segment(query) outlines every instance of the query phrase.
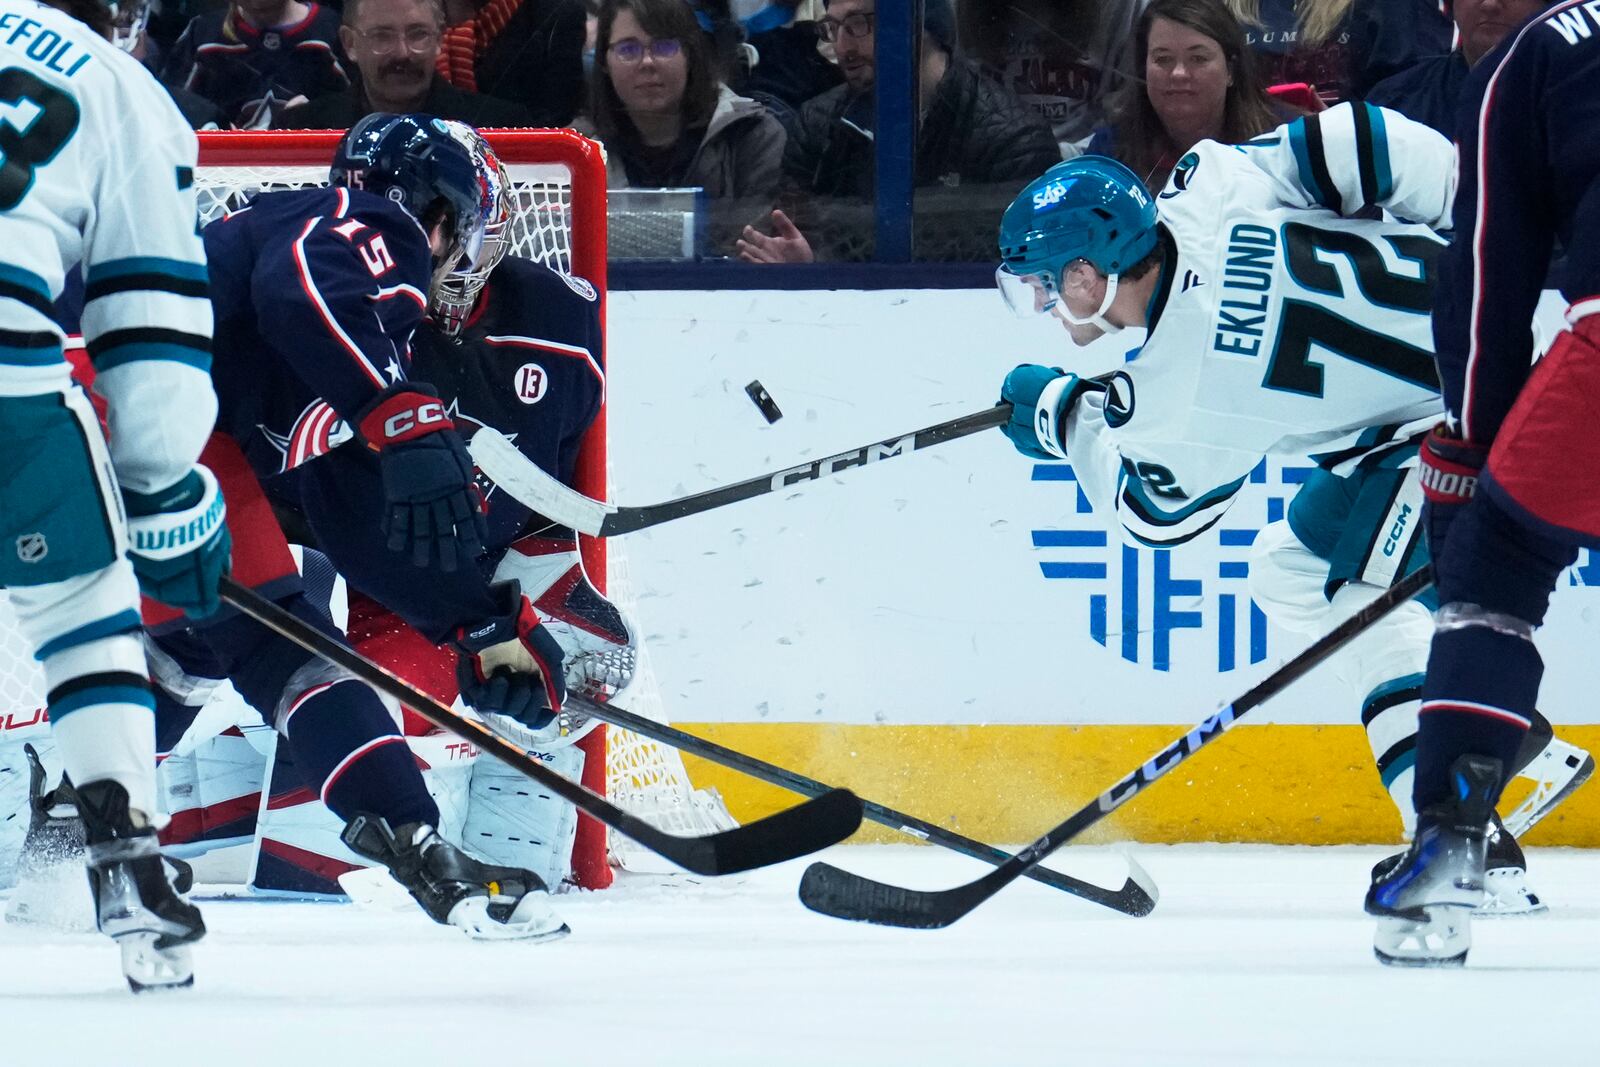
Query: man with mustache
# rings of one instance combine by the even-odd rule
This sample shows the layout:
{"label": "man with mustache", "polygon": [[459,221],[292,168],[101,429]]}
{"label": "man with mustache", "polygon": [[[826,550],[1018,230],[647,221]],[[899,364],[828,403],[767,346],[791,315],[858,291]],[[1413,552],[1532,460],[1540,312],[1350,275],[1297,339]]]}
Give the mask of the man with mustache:
{"label": "man with mustache", "polygon": [[532,126],[532,115],[520,105],[456,88],[435,73],[444,23],[443,9],[436,0],[348,0],[339,39],[361,73],[358,85],[283,111],[275,126],[288,129],[345,129],[371,113],[421,113],[465,122],[480,128]]}

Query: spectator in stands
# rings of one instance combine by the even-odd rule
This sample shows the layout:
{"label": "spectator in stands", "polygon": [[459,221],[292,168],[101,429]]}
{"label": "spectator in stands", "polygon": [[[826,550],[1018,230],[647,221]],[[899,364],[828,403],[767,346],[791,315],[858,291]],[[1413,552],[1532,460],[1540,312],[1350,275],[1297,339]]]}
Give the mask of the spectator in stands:
{"label": "spectator in stands", "polygon": [[585,10],[582,0],[444,0],[447,24],[438,55],[437,72],[456,88],[514,102],[528,109],[531,124],[543,127],[567,126],[579,109],[583,88],[583,49],[585,33]]}
{"label": "spectator in stands", "polygon": [[1457,104],[1470,69],[1514,29],[1555,0],[1454,0],[1452,13],[1459,43],[1455,50],[1425,60],[1380,82],[1365,98],[1371,103],[1395,110],[1454,139]]}
{"label": "spectator in stands", "polygon": [[771,210],[779,184],[786,134],[777,120],[760,104],[736,95],[720,80],[709,37],[701,29],[691,8],[681,0],[602,0],[597,30],[596,63],[591,76],[591,122],[578,124],[582,131],[596,136],[607,146],[609,187],[701,187],[711,202],[711,246],[728,252],[744,223]]}
{"label": "spectator in stands", "polygon": [[1127,86],[1114,108],[1112,122],[1096,131],[1086,151],[1117,158],[1140,175],[1148,188],[1160,190],[1177,161],[1198,141],[1210,139],[1239,144],[1295,116],[1272,100],[1261,83],[1242,28],[1223,0],[1154,0],[1140,18],[1135,34],[1134,51],[1144,83]]}
{"label": "spectator in stands", "polygon": [[359,84],[285,110],[275,126],[290,129],[346,129],[373,112],[422,113],[462,121],[480,128],[528,126],[532,120],[526,109],[517,104],[456,88],[435,73],[443,25],[443,12],[438,0],[346,0],[340,38],[360,73]]}
{"label": "spectator in stands", "polygon": [[775,0],[744,20],[748,42],[755,54],[755,62],[743,91],[765,104],[788,126],[806,101],[840,84],[842,75],[826,42],[818,39],[816,16],[822,13],[821,0]]}
{"label": "spectator in stands", "polygon": [[1246,28],[1248,45],[1256,54],[1265,84],[1307,83],[1313,86],[1326,104],[1363,98],[1378,81],[1409,68],[1423,58],[1448,52],[1453,28],[1440,0],[1229,0],[1230,6]]}
{"label": "spectator in stands", "polygon": [[[129,53],[154,75],[159,77],[162,53],[148,32],[152,5],[151,0],[126,0],[117,4],[114,14],[101,0],[44,0],[51,6],[64,11],[98,30],[109,21],[111,40],[121,49]],[[214,103],[179,86],[163,84],[187,122],[195,129],[217,129],[225,124],[221,111]]]}
{"label": "spectator in stands", "polygon": [[[954,13],[948,0],[926,0],[918,63],[920,110],[914,170],[917,197],[919,258],[992,259],[993,232],[1002,211],[1022,185],[1062,158],[1050,127],[1009,92],[956,54]],[[864,258],[869,252],[874,184],[875,0],[830,0],[818,31],[833,44],[846,82],[804,104],[784,155],[784,200],[816,216],[796,226],[784,212],[773,213],[773,236],[748,227],[737,249],[748,262],[807,262],[816,257],[805,230],[815,228],[823,258]]]}
{"label": "spectator in stands", "polygon": [[1071,157],[1082,151],[1093,131],[1108,120],[1110,103],[1132,81],[1137,69],[1132,56],[1133,31],[1145,0],[963,0],[959,6],[961,40],[967,52],[985,72],[1017,95],[1026,105],[1051,125],[1064,156]]}
{"label": "spectator in stands", "polygon": [[339,16],[335,10],[297,0],[234,0],[227,7],[194,16],[168,55],[161,80],[194,93],[218,105],[225,123],[242,128],[267,128],[290,103],[348,87],[347,59],[339,39]]}

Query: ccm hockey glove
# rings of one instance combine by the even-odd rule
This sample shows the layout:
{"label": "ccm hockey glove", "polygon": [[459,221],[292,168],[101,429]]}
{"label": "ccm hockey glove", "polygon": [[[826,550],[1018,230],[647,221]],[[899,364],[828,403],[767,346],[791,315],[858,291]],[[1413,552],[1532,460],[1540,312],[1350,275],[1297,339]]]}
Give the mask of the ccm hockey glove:
{"label": "ccm hockey glove", "polygon": [[1001,429],[1020,453],[1038,459],[1066,459],[1065,421],[1084,392],[1105,389],[1102,384],[1056,368],[1025,364],[1013,369],[1003,381],[1000,400],[1013,404],[1012,417]]}
{"label": "ccm hockey glove", "polygon": [[504,612],[472,627],[461,627],[453,640],[458,652],[458,680],[463,699],[479,712],[504,714],[536,731],[546,728],[560,710],[567,694],[562,647],[548,631],[516,581],[496,583],[492,589]]}
{"label": "ccm hockey glove", "polygon": [[1488,456],[1488,447],[1463,440],[1443,422],[1428,433],[1419,449],[1419,476],[1425,499],[1424,511],[1430,556],[1438,561],[1452,523],[1475,494],[1479,476]]}
{"label": "ccm hockey glove", "polygon": [[413,565],[426,568],[436,555],[443,570],[452,571],[481,553],[486,527],[479,496],[473,482],[474,464],[435,392],[425,385],[408,381],[387,389],[358,414],[357,429],[367,446],[378,453],[386,504],[382,527],[390,551],[409,553]]}
{"label": "ccm hockey glove", "polygon": [[130,544],[129,556],[143,594],[183,611],[192,618],[203,618],[216,612],[220,605],[218,588],[221,577],[231,569],[231,539],[225,523],[226,504],[214,475],[200,464],[169,488],[155,493],[141,493],[126,489],[121,492],[127,513]]}

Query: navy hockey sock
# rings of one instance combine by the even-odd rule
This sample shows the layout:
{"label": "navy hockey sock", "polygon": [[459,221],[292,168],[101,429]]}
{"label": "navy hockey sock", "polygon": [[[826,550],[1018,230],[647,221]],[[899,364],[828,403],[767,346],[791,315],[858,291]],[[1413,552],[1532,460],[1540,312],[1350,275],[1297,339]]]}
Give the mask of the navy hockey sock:
{"label": "navy hockey sock", "polygon": [[420,821],[437,826],[439,811],[426,789],[412,753],[376,694],[359,681],[347,679],[315,686],[291,704],[283,729],[305,781],[317,790],[326,806],[347,822],[361,812],[383,817],[392,827]]}
{"label": "navy hockey sock", "polygon": [[1441,628],[1433,640],[1421,708],[1414,792],[1414,802],[1418,811],[1451,797],[1450,768],[1461,755],[1469,753],[1495,757],[1507,769],[1514,767],[1518,750],[1531,721],[1543,669],[1542,658],[1529,638],[1484,624]]}

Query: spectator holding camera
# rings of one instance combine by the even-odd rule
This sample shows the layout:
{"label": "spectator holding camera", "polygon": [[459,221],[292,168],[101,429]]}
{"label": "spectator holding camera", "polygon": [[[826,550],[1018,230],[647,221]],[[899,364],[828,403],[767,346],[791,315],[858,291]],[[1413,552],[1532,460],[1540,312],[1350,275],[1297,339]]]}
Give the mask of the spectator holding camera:
{"label": "spectator holding camera", "polygon": [[598,17],[595,63],[590,80],[591,122],[578,124],[581,131],[600,138],[608,151],[608,182],[611,187],[701,187],[710,201],[712,246],[726,248],[743,223],[770,209],[778,188],[785,136],[782,126],[761,104],[735,94],[721,81],[708,39],[685,0],[603,0]]}
{"label": "spectator holding camera", "polygon": [[1261,82],[1242,27],[1223,0],[1153,0],[1136,25],[1134,43],[1135,59],[1144,81],[1127,86],[1114,106],[1112,122],[1096,131],[1086,151],[1116,158],[1141,177],[1148,189],[1160,190],[1180,158],[1201,139],[1240,144],[1296,116],[1285,107],[1272,101]]}
{"label": "spectator holding camera", "polygon": [[461,121],[480,128],[527,126],[533,122],[527,110],[516,104],[456,88],[435,72],[445,16],[438,0],[345,0],[344,19],[339,38],[360,72],[359,84],[283,111],[275,126],[288,129],[348,129],[368,113],[419,113]]}
{"label": "spectator holding camera", "polygon": [[[984,260],[992,257],[993,233],[1001,212],[1024,183],[1062,159],[1050,126],[1010,93],[956,53],[954,13],[949,0],[925,0],[918,61],[918,124],[914,170],[919,258]],[[807,262],[816,258],[813,241],[828,260],[868,258],[875,182],[875,0],[829,0],[817,31],[833,45],[845,83],[810,100],[801,109],[784,155],[785,199],[803,214],[793,222],[785,212],[774,212],[770,236],[749,226],[738,246],[740,258],[750,262]]]}

